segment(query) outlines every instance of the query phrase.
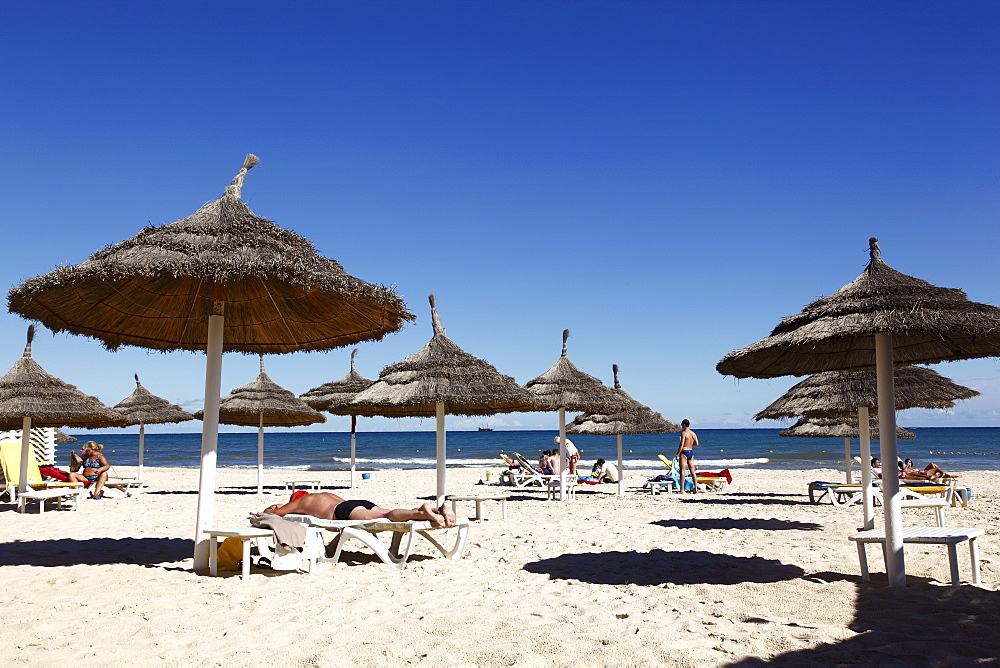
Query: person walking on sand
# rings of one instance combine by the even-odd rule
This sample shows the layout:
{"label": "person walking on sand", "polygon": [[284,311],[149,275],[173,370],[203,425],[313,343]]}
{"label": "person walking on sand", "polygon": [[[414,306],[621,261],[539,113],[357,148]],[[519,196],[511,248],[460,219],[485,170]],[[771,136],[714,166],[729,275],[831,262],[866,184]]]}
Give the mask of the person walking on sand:
{"label": "person walking on sand", "polygon": [[[577,463],[580,459],[580,453],[572,441],[567,438],[565,440],[565,452],[568,465],[568,470],[571,475],[575,475],[576,471]],[[560,439],[557,435],[554,439],[554,444],[558,446],[560,443]],[[559,450],[555,450],[555,454],[558,455]]]}
{"label": "person walking on sand", "polygon": [[684,489],[685,468],[690,471],[692,482],[692,492],[697,494],[697,480],[696,467],[694,460],[693,448],[699,445],[698,437],[694,431],[690,429],[690,423],[688,419],[683,419],[681,423],[682,429],[679,442],[678,450],[676,455],[680,460],[680,491]]}

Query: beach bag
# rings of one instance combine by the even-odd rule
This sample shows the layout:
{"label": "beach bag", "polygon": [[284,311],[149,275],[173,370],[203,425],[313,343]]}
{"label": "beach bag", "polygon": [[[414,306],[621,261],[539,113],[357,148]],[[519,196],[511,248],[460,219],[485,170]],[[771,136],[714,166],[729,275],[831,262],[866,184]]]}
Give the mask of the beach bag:
{"label": "beach bag", "polygon": [[228,571],[240,571],[242,554],[242,539],[239,537],[228,537],[218,546],[217,555],[217,564],[219,570]]}
{"label": "beach bag", "polygon": [[70,472],[77,472],[81,469],[83,461],[81,457],[74,451],[70,451]]}

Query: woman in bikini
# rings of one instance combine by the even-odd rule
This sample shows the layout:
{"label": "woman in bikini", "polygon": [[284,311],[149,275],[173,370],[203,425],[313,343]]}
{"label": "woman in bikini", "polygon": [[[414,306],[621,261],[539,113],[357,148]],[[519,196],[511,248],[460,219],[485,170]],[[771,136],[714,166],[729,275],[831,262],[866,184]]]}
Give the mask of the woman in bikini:
{"label": "woman in bikini", "polygon": [[82,464],[80,472],[69,472],[68,477],[68,482],[79,482],[92,484],[92,499],[101,500],[103,487],[108,478],[108,472],[111,466],[102,453],[103,445],[89,440],[83,447],[81,451]]}

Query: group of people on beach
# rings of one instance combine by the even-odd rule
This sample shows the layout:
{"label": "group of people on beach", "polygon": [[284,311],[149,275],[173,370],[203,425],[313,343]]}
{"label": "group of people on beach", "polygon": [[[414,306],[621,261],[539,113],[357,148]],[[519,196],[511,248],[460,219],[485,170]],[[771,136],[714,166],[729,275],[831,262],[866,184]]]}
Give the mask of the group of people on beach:
{"label": "group of people on beach", "polygon": [[[943,470],[935,463],[928,463],[923,470],[915,468],[911,459],[907,458],[899,462],[897,466],[897,477],[902,480],[919,481],[924,482],[939,481],[947,477],[959,477]],[[873,457],[871,461],[871,468],[873,475],[877,478],[882,478],[885,473],[878,458]]]}

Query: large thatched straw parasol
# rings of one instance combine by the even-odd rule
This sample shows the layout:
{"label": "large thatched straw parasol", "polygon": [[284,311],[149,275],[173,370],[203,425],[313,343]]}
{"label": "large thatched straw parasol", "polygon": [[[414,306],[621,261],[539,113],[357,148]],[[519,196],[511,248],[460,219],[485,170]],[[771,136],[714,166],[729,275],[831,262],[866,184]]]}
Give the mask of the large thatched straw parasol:
{"label": "large thatched straw parasol", "polygon": [[115,410],[122,414],[128,419],[130,424],[136,424],[140,425],[138,451],[138,466],[137,477],[140,483],[143,479],[144,445],[145,424],[178,423],[195,419],[194,415],[160,397],[152,394],[140,383],[138,375],[135,374],[136,389],[130,395],[114,406]]}
{"label": "large thatched straw parasol", "polygon": [[[831,416],[856,413],[858,423],[869,423],[869,410],[878,407],[877,380],[875,371],[829,371],[812,375],[792,387],[781,397],[755,416],[755,420],[768,419],[780,419],[801,416]],[[979,392],[955,383],[932,370],[923,367],[905,366],[894,369],[895,399],[897,410],[919,407],[943,409],[953,407],[955,400],[977,397]],[[865,528],[874,528],[873,502],[869,488],[864,488]],[[848,483],[852,482],[850,436],[845,436],[845,475]],[[860,433],[862,463],[870,459],[870,440],[865,433]]]}
{"label": "large thatched straw parasol", "polygon": [[621,389],[618,373],[620,368],[613,363],[614,393],[633,402],[630,409],[610,414],[590,412],[576,416],[565,428],[566,434],[617,435],[618,472],[619,470],[618,493],[622,495],[624,484],[624,472],[622,448],[622,435],[680,432],[680,427],[666,419],[659,413],[635,400]]}
{"label": "large thatched straw parasol", "polygon": [[[809,416],[800,418],[795,424],[778,432],[781,437],[800,437],[819,438],[840,437],[850,439],[862,436],[858,421],[852,416],[843,415],[841,416]],[[869,424],[868,436],[872,440],[879,440],[879,425],[877,419],[872,419]],[[912,440],[916,438],[915,434],[897,426],[896,431],[896,439]],[[862,469],[870,458],[870,454],[862,454]]]}
{"label": "large thatched straw parasol", "polygon": [[47,373],[30,355],[35,331],[34,325],[29,325],[26,344],[23,355],[6,374],[0,377],[0,430],[22,429],[22,445],[19,476],[18,493],[27,492],[28,460],[31,456],[30,433],[32,427],[54,427],[97,428],[121,426],[126,424],[126,419],[94,397],[83,394],[75,387]]}
{"label": "large thatched straw parasol", "polygon": [[[263,355],[260,355],[260,373],[253,381],[231,391],[229,395],[221,400],[219,410],[219,421],[223,424],[258,427],[257,490],[258,495],[263,493],[263,464],[264,426],[292,427],[324,422],[326,418],[288,390],[275,383],[266,373]],[[201,420],[203,412],[199,411],[193,415]]]}
{"label": "large thatched straw parasol", "polygon": [[398,363],[386,367],[380,374],[379,380],[357,395],[348,408],[359,415],[395,417],[436,417],[437,506],[444,502],[446,481],[446,465],[445,414],[478,415],[540,410],[531,394],[520,387],[512,377],[500,374],[491,364],[464,351],[447,337],[437,312],[434,295],[429,295],[434,335],[421,350]]}
{"label": "large thatched straw parasol", "polygon": [[[936,287],[927,282],[895,271],[883,262],[876,237],[870,240],[870,262],[859,277],[833,294],[808,304],[800,314],[784,318],[769,336],[745,348],[728,353],[717,365],[719,373],[741,377],[771,378],[786,375],[800,375],[836,370],[877,370],[881,460],[896,462],[893,365],[938,362],[1000,355],[1000,308],[969,301],[962,290]],[[883,482],[888,577],[892,586],[905,586],[905,567],[902,543],[902,523],[897,480],[889,479]]]}
{"label": "large thatched straw parasol", "polygon": [[356,433],[357,415],[353,413],[350,404],[357,394],[371,386],[375,381],[365,378],[358,373],[355,366],[355,360],[358,350],[354,349],[351,354],[351,361],[350,372],[339,380],[326,383],[310,390],[299,397],[314,409],[340,415],[351,415],[350,460],[350,488],[356,487]]}
{"label": "large thatched straw parasol", "polygon": [[560,472],[560,500],[565,499],[565,480],[567,465],[565,450],[566,430],[565,412],[569,410],[595,413],[610,414],[629,410],[635,402],[623,392],[617,393],[603,384],[596,378],[578,369],[567,357],[567,342],[570,330],[564,329],[562,337],[562,351],[560,357],[552,367],[541,375],[527,382],[525,386],[541,404],[551,410],[559,411]]}
{"label": "large thatched straw parasol", "polygon": [[392,289],[367,283],[348,275],[339,263],[319,256],[309,241],[254,214],[240,199],[245,175],[259,160],[250,154],[222,197],[207,203],[189,217],[160,227],[148,227],[133,238],[99,251],[83,264],[62,268],[29,280],[8,293],[9,310],[54,329],[94,337],[111,350],[126,344],[159,350],[205,350],[207,355],[205,405],[199,497],[195,535],[195,570],[208,566],[208,541],[205,534],[213,519],[222,352],[235,351],[258,354],[328,349],[381,338],[414,318]]}

